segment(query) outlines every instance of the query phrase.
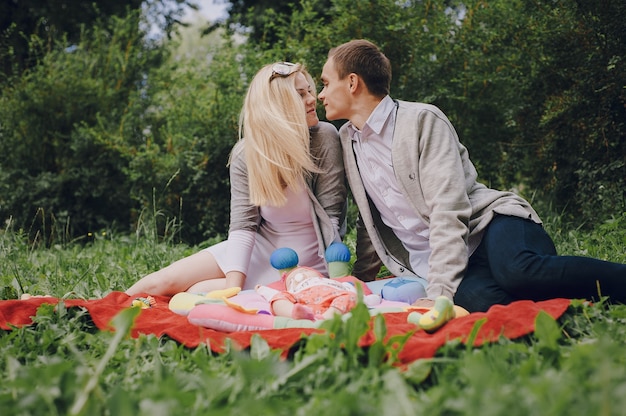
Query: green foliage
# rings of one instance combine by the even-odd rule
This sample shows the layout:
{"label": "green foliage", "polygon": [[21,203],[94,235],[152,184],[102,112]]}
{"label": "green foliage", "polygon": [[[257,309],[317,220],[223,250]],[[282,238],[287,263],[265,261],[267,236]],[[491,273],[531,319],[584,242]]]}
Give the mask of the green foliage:
{"label": "green foliage", "polygon": [[[38,310],[34,327],[22,328],[0,334],[0,348],[5,358],[0,364],[5,381],[0,388],[0,405],[18,414],[85,414],[89,413],[126,414],[132,411],[143,414],[157,408],[170,414],[231,414],[235,412],[266,414],[303,414],[313,411],[321,411],[331,403],[337,414],[368,414],[374,410],[381,412],[388,406],[400,407],[397,414],[410,414],[412,408],[411,397],[415,395],[405,384],[403,375],[388,362],[378,359],[371,361],[365,372],[357,357],[363,357],[363,350],[356,343],[368,328],[369,315],[364,307],[344,323],[339,318],[327,329],[337,337],[326,335],[303,340],[307,345],[305,353],[298,351],[290,361],[282,360],[278,351],[271,351],[260,337],[253,338],[250,350],[242,352],[234,348],[216,357],[203,346],[193,350],[186,349],[167,339],[158,340],[153,336],[142,336],[135,340],[127,338],[130,328],[139,310],[135,307],[124,310],[113,321],[115,333],[97,332],[83,310],[75,309],[67,310],[62,303],[57,306],[44,305]],[[364,394],[361,400],[353,400],[355,394]],[[379,328],[380,346],[384,334]]]}
{"label": "green foliage", "polygon": [[136,87],[143,77],[144,67],[158,63],[161,53],[157,50],[151,51],[143,46],[143,35],[138,29],[139,13],[124,19],[113,18],[107,27],[103,25],[84,32],[83,40],[73,48],[66,48],[61,41],[44,56],[40,64],[31,70],[14,77],[3,93],[0,108],[2,123],[0,130],[3,139],[0,145],[0,218],[12,216],[21,226],[35,218],[34,230],[39,231],[43,223],[52,223],[51,218],[56,217],[56,223],[72,228],[71,235],[84,235],[91,231],[118,224],[125,228],[129,226],[132,203],[124,171],[132,155],[131,149],[142,139],[135,129],[141,113],[134,112],[134,102],[141,99],[140,90]]}
{"label": "green foliage", "polygon": [[624,361],[619,353],[620,345],[616,340],[622,337],[623,332],[620,328],[614,337],[607,335],[613,325],[622,326],[625,310],[623,306],[600,304],[593,306],[580,303],[572,307],[558,323],[543,313],[537,317],[535,334],[520,341],[503,340],[469,351],[462,350],[452,343],[438,354],[446,361],[434,363],[431,383],[424,387],[422,398],[430,399],[423,410],[440,414],[473,414],[478,413],[492,415],[508,414],[521,415],[535,413],[539,410],[541,414],[619,414],[624,401],[615,395],[626,386],[626,381],[620,371]]}
{"label": "green foliage", "polygon": [[[582,215],[584,219],[607,218],[616,212],[624,211],[626,197],[624,192],[626,173],[626,118],[624,80],[626,76],[626,25],[621,17],[626,11],[624,2],[610,1],[600,4],[585,2],[562,1],[557,3],[541,2],[529,11],[537,23],[537,31],[527,33],[537,57],[534,63],[535,76],[525,81],[522,92],[534,98],[526,109],[518,114],[519,119],[530,121],[535,131],[526,130],[519,136],[527,143],[535,143],[534,163],[528,162],[527,172],[532,179],[531,185],[551,192],[557,209],[565,208],[573,216]],[[550,35],[537,38],[542,32]]]}
{"label": "green foliage", "polygon": [[595,232],[590,232],[577,222],[569,222],[562,216],[549,216],[544,223],[545,230],[552,236],[561,255],[575,255],[586,256],[623,263],[626,263],[626,252],[624,249],[626,246],[626,214],[622,214],[595,226]]}
{"label": "green foliage", "polygon": [[[2,59],[24,52],[6,49],[8,37],[17,34],[29,40],[28,63],[14,61],[2,74],[0,115],[0,216],[7,226],[0,233],[0,293],[5,300],[27,293],[88,298],[127,288],[140,277],[200,249],[176,242],[217,238],[226,229],[228,200],[227,154],[237,137],[237,117],[247,82],[259,66],[273,60],[303,61],[318,76],[329,48],[358,36],[380,44],[395,64],[392,94],[397,98],[433,102],[449,114],[486,182],[503,188],[534,189],[545,195],[537,205],[548,214],[545,224],[562,254],[586,255],[626,263],[625,173],[624,108],[624,2],[615,1],[464,1],[396,2],[389,0],[364,2],[306,0],[277,6],[263,2],[264,11],[252,10],[253,34],[242,47],[218,36],[197,40],[202,47],[183,49],[176,41],[145,40],[137,14],[97,22],[74,39],[22,32],[15,26],[2,33]],[[626,307],[602,302],[593,306],[579,302],[558,322],[543,314],[538,316],[534,335],[473,348],[451,341],[431,360],[420,360],[401,370],[394,365],[406,338],[388,338],[382,317],[372,322],[376,340],[367,350],[357,344],[370,322],[363,307],[325,324],[326,334],[306,336],[286,360],[258,337],[245,352],[232,346],[218,356],[205,347],[188,350],[170,339],[151,336],[127,337],[136,312],[130,308],[115,320],[116,333],[97,331],[85,310],[42,305],[32,326],[0,332],[0,407],[4,414],[311,414],[331,411],[338,414],[537,414],[621,414],[626,404],[623,347],[626,337]],[[583,227],[585,221],[596,224],[591,232]],[[241,14],[250,2],[238,1]],[[569,214],[578,214],[574,229]]]}
{"label": "green foliage", "polygon": [[[140,16],[136,14],[123,19],[113,19],[84,33],[79,44],[66,48],[66,42],[59,42],[53,51],[45,54],[40,64],[31,70],[13,78],[1,96],[0,155],[0,218],[9,218],[20,227],[28,230],[32,239],[39,238],[47,244],[54,244],[59,237],[71,239],[108,229],[129,230],[148,215],[159,225],[158,232],[162,235],[168,232],[168,223],[174,218],[180,238],[195,243],[226,232],[228,224],[229,190],[227,163],[229,152],[237,137],[237,119],[245,89],[236,57],[238,48],[215,36],[203,56],[168,56],[166,48],[146,45],[143,32],[139,30]],[[172,50],[177,44],[171,40]]]}
{"label": "green foliage", "polygon": [[46,250],[40,249],[38,242],[31,242],[27,234],[10,226],[0,233],[0,287],[6,295],[2,299],[19,298],[23,293],[38,294],[47,294],[62,298],[69,297],[85,298],[92,297],[102,297],[113,290],[121,291],[129,287],[132,283],[148,273],[162,268],[180,258],[190,255],[193,251],[184,244],[173,245],[173,238],[165,241],[161,239],[154,223],[141,223],[135,236],[119,235],[112,231],[103,231],[97,234],[92,234],[89,241],[75,241],[71,243],[55,244]]}
{"label": "green foliage", "polygon": [[50,40],[66,36],[71,45],[80,42],[82,27],[90,27],[102,19],[114,16],[123,17],[130,11],[143,11],[150,24],[169,33],[182,14],[187,0],[164,1],[160,0],[129,0],[122,2],[113,2],[105,0],[59,0],[52,5],[46,0],[21,0],[0,2],[0,77],[12,74],[16,75],[36,65],[40,50],[33,50],[28,42],[31,35]]}
{"label": "green foliage", "polygon": [[[174,54],[164,65],[152,72],[146,92],[150,102],[142,118],[143,142],[134,148],[134,155],[126,170],[131,188],[131,195],[139,207],[155,210],[158,206],[165,218],[178,217],[184,224],[181,231],[183,240],[195,243],[227,231],[229,206],[229,186],[227,162],[232,147],[237,139],[238,116],[243,100],[245,89],[236,58],[238,48],[218,38],[204,52],[208,55],[188,57]],[[170,46],[175,50],[176,42]]]}
{"label": "green foliage", "polygon": [[[470,152],[484,183],[533,197],[543,216],[545,206],[587,225],[626,211],[626,117],[624,88],[626,48],[623,1],[585,2],[570,0],[525,2],[520,0],[399,2],[393,1],[302,0],[288,3],[235,1],[230,19],[209,37],[199,37],[202,28],[190,26],[180,41],[177,36],[147,37],[144,28],[163,14],[162,27],[172,27],[184,2],[176,0],[170,14],[159,0],[147,2],[143,18],[133,11],[121,18],[118,8],[102,9],[102,18],[73,31],[76,14],[65,16],[72,21],[65,38],[53,29],[44,35],[18,19],[2,39],[18,34],[29,41],[29,71],[4,70],[0,102],[0,218],[11,218],[34,237],[54,245],[59,234],[71,239],[104,229],[130,230],[147,216],[159,225],[158,233],[168,238],[168,225],[175,222],[179,238],[191,244],[227,233],[229,203],[227,157],[237,137],[237,118],[248,80],[262,64],[277,60],[302,61],[318,77],[330,47],[360,36],[378,43],[393,63],[392,96],[401,99],[433,102],[448,114]],[[18,60],[7,46],[0,53],[4,58]],[[92,22],[93,14],[85,13],[85,22]],[[46,24],[57,27],[56,19]]]}

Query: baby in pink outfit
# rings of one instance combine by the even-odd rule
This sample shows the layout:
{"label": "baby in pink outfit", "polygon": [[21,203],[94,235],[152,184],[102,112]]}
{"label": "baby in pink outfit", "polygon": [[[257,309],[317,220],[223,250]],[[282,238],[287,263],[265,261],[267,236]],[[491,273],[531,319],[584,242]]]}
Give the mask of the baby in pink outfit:
{"label": "baby in pink outfit", "polygon": [[357,294],[354,285],[325,277],[315,269],[299,266],[283,274],[282,278],[285,284],[286,291],[278,291],[265,286],[259,286],[255,289],[270,302],[271,311],[275,315],[289,317],[296,319],[327,319],[336,314],[345,314],[357,304]]}

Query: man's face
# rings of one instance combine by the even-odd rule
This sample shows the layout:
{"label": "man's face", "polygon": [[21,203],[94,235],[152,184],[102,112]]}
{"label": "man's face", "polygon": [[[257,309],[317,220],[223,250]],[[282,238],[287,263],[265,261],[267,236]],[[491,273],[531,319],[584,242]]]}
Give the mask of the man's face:
{"label": "man's face", "polygon": [[326,114],[326,118],[330,120],[346,119],[350,119],[350,100],[351,96],[348,76],[340,80],[332,58],[329,58],[325,64],[322,71],[321,80],[323,84],[323,88],[318,96],[325,108]]}

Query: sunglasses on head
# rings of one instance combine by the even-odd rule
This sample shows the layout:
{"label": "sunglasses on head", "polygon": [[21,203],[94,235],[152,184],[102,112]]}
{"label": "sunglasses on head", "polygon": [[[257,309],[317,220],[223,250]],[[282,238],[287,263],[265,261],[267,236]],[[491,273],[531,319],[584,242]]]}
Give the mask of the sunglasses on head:
{"label": "sunglasses on head", "polygon": [[277,77],[286,77],[292,74],[297,69],[296,64],[289,62],[281,62],[275,63],[272,67],[272,74],[270,78],[270,81]]}

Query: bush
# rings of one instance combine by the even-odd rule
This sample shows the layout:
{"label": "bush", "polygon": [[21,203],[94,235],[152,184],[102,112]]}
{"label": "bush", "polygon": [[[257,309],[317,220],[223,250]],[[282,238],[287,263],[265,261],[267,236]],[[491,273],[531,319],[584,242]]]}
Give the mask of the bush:
{"label": "bush", "polygon": [[237,47],[227,43],[217,42],[209,52],[209,57],[187,57],[175,56],[167,63],[153,72],[147,91],[151,103],[143,118],[143,142],[133,150],[136,152],[127,169],[132,197],[139,207],[160,210],[165,218],[178,217],[182,224],[181,235],[185,241],[193,243],[228,232],[230,195],[227,163],[230,151],[237,139],[238,117],[245,92],[245,85],[236,55]]}
{"label": "bush", "polygon": [[[109,22],[84,31],[80,42],[68,48],[61,39],[33,69],[13,78],[4,90],[0,105],[0,218],[30,231],[31,237],[44,236],[47,245],[58,239],[74,239],[102,229],[117,228],[126,232],[142,222],[138,218],[149,216],[160,226],[159,233],[171,232],[167,225],[176,222],[180,238],[192,243],[226,232],[228,224],[229,194],[227,162],[230,149],[237,139],[237,120],[244,92],[244,77],[235,56],[237,47],[214,37],[205,57],[168,56],[176,45],[174,41],[160,45],[146,39],[139,28],[140,18],[136,12],[123,19],[112,18]],[[31,48],[43,47],[35,37]]]}
{"label": "bush", "polygon": [[[237,136],[237,119],[248,79],[263,64],[276,60],[303,61],[314,76],[319,76],[329,48],[353,38],[367,38],[380,45],[392,61],[394,74],[391,92],[395,98],[435,103],[449,116],[477,166],[482,182],[499,189],[537,190],[536,202],[583,223],[609,219],[612,214],[626,211],[626,98],[623,81],[626,77],[625,2],[612,0],[599,4],[569,0],[524,2],[519,0],[402,2],[389,1],[306,0],[274,8],[264,1],[250,9],[251,16],[233,16],[254,23],[253,32],[241,47],[215,33],[185,46],[173,41],[156,42],[145,37],[138,12],[100,23],[83,32],[80,43],[69,45],[62,39],[50,43],[32,35],[29,56],[41,57],[37,65],[22,74],[7,75],[0,97],[0,217],[50,239],[58,227],[71,239],[102,228],[117,227],[128,232],[150,214],[162,233],[171,232],[167,224],[176,223],[180,238],[191,244],[226,233],[228,223],[229,189],[226,161]],[[242,29],[233,19],[228,30]]]}
{"label": "bush", "polygon": [[[147,67],[157,65],[162,56],[159,50],[145,47],[142,34],[139,30],[139,14],[135,13],[124,19],[112,18],[109,23],[84,32],[80,44],[69,46],[59,40],[34,68],[12,78],[4,90],[0,107],[1,126],[0,159],[0,218],[12,216],[18,224],[24,225],[35,218],[34,231],[54,216],[59,223],[68,225],[70,235],[83,235],[90,231],[115,224],[128,227],[132,205],[125,170],[132,156],[132,150],[142,138],[136,131],[136,124],[127,121],[140,118],[135,101],[142,101],[140,86]],[[31,48],[43,47],[35,37]],[[44,217],[36,219],[36,211],[45,213]]]}

